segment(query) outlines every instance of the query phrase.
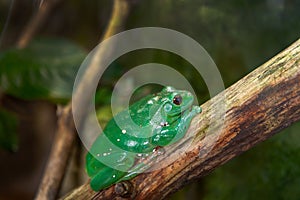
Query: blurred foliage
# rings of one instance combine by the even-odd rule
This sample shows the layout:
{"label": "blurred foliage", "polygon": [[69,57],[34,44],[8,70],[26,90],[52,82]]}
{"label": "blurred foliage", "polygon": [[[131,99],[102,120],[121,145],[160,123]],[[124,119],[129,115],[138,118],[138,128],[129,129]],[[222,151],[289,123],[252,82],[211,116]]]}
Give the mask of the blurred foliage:
{"label": "blurred foliage", "polygon": [[209,53],[219,68],[223,76],[225,85],[229,86],[238,80],[244,75],[252,70],[285,48],[299,37],[300,19],[300,1],[296,0],[256,0],[252,1],[246,0],[231,0],[227,1],[217,0],[205,0],[201,1],[195,0],[181,0],[177,1],[167,0],[162,0],[158,1],[143,1],[138,8],[133,10],[127,28],[132,28],[142,26],[159,26],[174,29],[190,36],[202,45]]}
{"label": "blurred foliage", "polygon": [[99,123],[102,128],[106,126],[106,125],[113,116],[112,114],[111,107],[110,105],[104,105],[106,106],[102,106],[97,109],[96,110],[97,120],[98,118]]}
{"label": "blurred foliage", "polygon": [[[207,87],[204,81],[201,76],[198,72],[188,61],[181,57],[173,53],[155,49],[144,49],[133,51],[121,56],[117,61],[119,63],[126,69],[128,70],[134,67],[147,63],[158,63],[166,65],[171,67],[178,71],[182,75],[186,78],[193,87],[195,91],[199,103],[203,103],[210,98]],[[158,92],[161,87],[154,86],[152,83],[152,87],[143,87],[139,92],[145,95],[153,92],[154,91]],[[168,77],[169,81],[174,77]],[[143,77],[136,77],[139,78],[143,81]],[[148,76],[146,73],[144,76]],[[171,81],[176,81],[175,79]],[[144,92],[141,91],[144,90]]]}
{"label": "blurred foliage", "polygon": [[22,99],[46,99],[57,103],[59,102],[63,102],[71,98],[74,80],[78,69],[85,56],[83,49],[66,40],[58,39],[37,39],[30,44],[26,49],[11,49],[1,52],[0,57],[0,88],[6,93]]}
{"label": "blurred foliage", "polygon": [[104,87],[97,89],[97,90],[95,94],[95,104],[96,108],[100,106],[106,105],[110,104],[110,99],[111,91],[107,90],[109,89],[105,87]]}
{"label": "blurred foliage", "polygon": [[16,135],[18,121],[16,117],[16,116],[9,112],[2,109],[0,109],[0,148],[3,148],[9,151],[15,152],[17,150],[18,146],[18,142],[17,133]]}

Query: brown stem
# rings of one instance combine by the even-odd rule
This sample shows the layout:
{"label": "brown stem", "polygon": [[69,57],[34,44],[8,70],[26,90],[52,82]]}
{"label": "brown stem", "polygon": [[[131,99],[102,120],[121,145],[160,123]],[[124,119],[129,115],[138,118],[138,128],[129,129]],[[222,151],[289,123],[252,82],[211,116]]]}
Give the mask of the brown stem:
{"label": "brown stem", "polygon": [[[45,170],[44,175],[37,194],[36,199],[41,200],[47,199],[48,200],[54,199],[57,195],[64,175],[68,160],[70,156],[73,145],[76,137],[73,118],[72,119],[71,102],[66,107],[62,108],[61,114],[59,116],[58,122],[58,127],[51,151],[49,159]],[[125,0],[115,0],[114,3],[113,13],[109,22],[107,30],[105,31],[104,38],[112,35],[117,33],[124,24],[129,11],[129,2]],[[88,96],[85,92],[85,88],[88,88],[92,80],[94,80],[99,71],[102,70],[100,66],[102,54],[101,51],[97,51],[86,71],[73,96],[73,99],[82,99],[78,98],[83,94]],[[88,101],[80,102],[79,102],[83,109],[87,106]],[[84,110],[82,113],[82,117],[84,117]]]}
{"label": "brown stem", "polygon": [[[152,164],[158,163],[161,164],[168,159],[176,158],[176,161],[170,164],[165,168],[150,172],[141,174],[129,181],[133,188],[131,188],[131,199],[164,199],[168,196],[194,180],[202,177],[221,165],[260,142],[265,140],[281,130],[289,126],[300,119],[300,39],[285,50],[218,95],[202,105],[203,112],[194,118],[188,131],[186,136],[177,144],[171,146],[168,152],[172,152],[167,157],[159,159]],[[124,199],[118,195],[116,186],[97,192],[92,191],[87,183],[66,196],[64,199],[74,199],[78,200],[85,199]],[[226,106],[226,121],[218,137],[215,130],[222,126],[222,120],[215,118],[215,107],[224,102]],[[188,140],[195,135],[192,145],[186,147],[186,151],[181,154],[180,149],[186,145]],[[221,101],[224,94],[226,97],[226,102]],[[208,129],[212,130],[211,134],[208,133]]]}
{"label": "brown stem", "polygon": [[31,19],[26,26],[24,31],[18,41],[16,46],[21,49],[27,46],[40,27],[44,22],[47,18],[50,12],[61,0],[45,0],[40,6],[37,12],[37,13],[34,14]]}
{"label": "brown stem", "polygon": [[124,24],[124,20],[127,19],[128,13],[129,15],[130,4],[129,0],[115,0],[114,3],[114,5],[112,15],[107,28],[103,37],[102,40],[106,39],[115,34],[123,29]]}
{"label": "brown stem", "polygon": [[72,147],[74,143],[75,137],[75,129],[72,116],[71,108],[69,106],[62,109],[62,110],[58,117],[58,127],[53,143],[52,149],[50,155],[42,181],[37,194],[36,199],[55,199],[58,190],[60,186],[67,166],[67,162],[71,153]]}

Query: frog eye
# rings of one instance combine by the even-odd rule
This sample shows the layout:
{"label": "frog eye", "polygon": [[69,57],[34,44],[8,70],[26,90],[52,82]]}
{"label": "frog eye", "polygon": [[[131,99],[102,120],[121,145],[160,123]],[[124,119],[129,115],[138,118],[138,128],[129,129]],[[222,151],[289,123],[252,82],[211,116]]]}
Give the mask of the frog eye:
{"label": "frog eye", "polygon": [[174,104],[179,105],[182,103],[182,99],[181,95],[178,94],[174,96],[173,101]]}

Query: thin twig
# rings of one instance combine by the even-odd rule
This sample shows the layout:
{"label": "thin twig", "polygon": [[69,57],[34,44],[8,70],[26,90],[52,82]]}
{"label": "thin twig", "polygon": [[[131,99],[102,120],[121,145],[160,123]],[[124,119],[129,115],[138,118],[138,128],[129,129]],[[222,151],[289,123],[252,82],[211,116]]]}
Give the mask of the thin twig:
{"label": "thin twig", "polygon": [[[134,187],[130,188],[130,193],[126,192],[127,197],[124,198],[116,193],[116,188],[123,184],[119,184],[110,187],[99,192],[92,191],[88,183],[83,185],[63,198],[68,200],[99,199],[128,199],[128,194],[131,194],[130,199],[164,199],[169,195],[177,191],[187,184],[206,175],[214,169],[247,150],[251,148],[258,143],[265,140],[283,129],[300,120],[300,39],[279,54],[221,93],[202,105],[203,112],[194,118],[186,135],[178,144],[172,145],[168,151],[170,153],[164,156],[153,163],[161,165],[168,160],[177,160],[164,168],[153,171],[149,173],[144,173],[127,182]],[[216,117],[215,108],[224,102],[226,106],[226,121],[218,136],[215,131],[223,125],[220,119]],[[190,146],[186,146],[187,142],[190,138],[194,138],[193,142]],[[186,147],[186,151],[181,153],[181,149]],[[223,101],[223,95],[226,95],[226,102]]]}
{"label": "thin twig", "polygon": [[61,112],[58,117],[58,128],[56,132],[51,151],[50,155],[42,181],[37,194],[36,199],[46,200],[47,199],[55,199],[56,196],[61,184],[63,176],[64,176],[67,165],[75,139],[75,129],[72,116],[71,107],[67,106],[67,107],[63,108]]}
{"label": "thin twig", "polygon": [[62,1],[60,0],[46,0],[45,2],[43,1],[40,5],[38,10],[37,13],[34,14],[29,22],[26,26],[24,31],[18,41],[16,46],[21,49],[27,46],[40,27],[44,22],[47,18],[52,9],[60,2]]}
{"label": "thin twig", "polygon": [[[61,116],[59,114],[59,121],[55,139],[53,145],[47,165],[45,170],[44,175],[37,194],[36,199],[41,200],[49,200],[54,199],[57,195],[64,175],[68,160],[70,156],[71,150],[73,146],[76,135],[75,133],[74,122],[72,118],[71,103],[69,103],[66,107],[62,108]],[[129,11],[129,5],[128,1],[124,0],[115,0],[114,2],[113,13],[109,22],[107,30],[105,31],[104,38],[106,38],[118,32],[126,20],[126,17]],[[74,99],[81,99],[82,94],[89,96],[89,95],[85,93],[85,88],[89,87],[92,79],[94,80],[97,73],[101,69],[101,65],[99,66],[102,57],[101,52],[96,52],[94,57],[87,69],[73,96]],[[85,108],[85,104],[89,102],[84,101],[81,105]]]}

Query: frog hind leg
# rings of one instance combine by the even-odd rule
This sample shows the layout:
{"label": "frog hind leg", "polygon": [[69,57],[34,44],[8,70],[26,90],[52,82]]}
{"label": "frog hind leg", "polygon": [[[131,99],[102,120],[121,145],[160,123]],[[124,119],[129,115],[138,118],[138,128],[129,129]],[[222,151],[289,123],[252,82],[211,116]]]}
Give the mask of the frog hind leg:
{"label": "frog hind leg", "polygon": [[94,176],[91,179],[90,184],[91,188],[95,191],[98,191],[108,187],[119,181],[119,180],[127,174],[127,172],[120,171],[112,168],[106,167],[105,167]]}
{"label": "frog hind leg", "polygon": [[86,170],[89,177],[93,177],[94,176],[101,170],[107,166],[104,165],[96,159],[94,157],[92,154],[88,153],[86,156]]}
{"label": "frog hind leg", "polygon": [[126,173],[121,171],[116,170],[105,165],[97,160],[92,154],[88,153],[86,157],[86,160],[88,164],[86,167],[87,175],[91,178],[90,185],[93,190],[98,191],[107,187],[111,185],[122,177],[126,175]]}
{"label": "frog hind leg", "polygon": [[[91,181],[90,184],[93,190],[98,191],[102,189],[106,188],[117,182],[120,182],[124,176],[128,174],[129,170],[134,164],[134,157],[130,156],[126,156],[121,160],[118,161],[120,162],[116,162],[114,166],[117,168],[115,169],[105,165],[100,162],[96,162],[94,166],[98,165],[97,166],[97,173],[91,177]],[[109,159],[115,160],[120,157],[121,154],[115,154]],[[122,171],[121,171],[117,169],[122,169]]]}

